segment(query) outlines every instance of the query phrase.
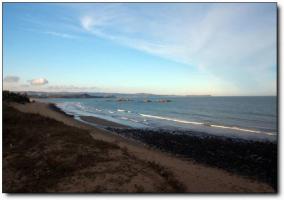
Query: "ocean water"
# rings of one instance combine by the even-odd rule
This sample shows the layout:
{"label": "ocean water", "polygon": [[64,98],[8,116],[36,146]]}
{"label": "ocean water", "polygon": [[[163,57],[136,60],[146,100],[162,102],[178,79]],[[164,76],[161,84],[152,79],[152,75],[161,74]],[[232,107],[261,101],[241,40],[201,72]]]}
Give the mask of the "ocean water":
{"label": "ocean water", "polygon": [[[238,138],[251,139],[259,139],[276,140],[277,136],[277,97],[225,97],[203,96],[182,97],[174,96],[154,96],[133,95],[125,96],[114,98],[73,99],[57,98],[59,99],[47,99],[47,101],[55,103],[60,108],[67,113],[74,115],[78,119],[82,116],[93,116],[109,120],[137,128],[169,129],[170,130],[187,130],[203,132],[211,134]],[[121,97],[129,99],[129,101],[117,101]],[[162,99],[170,100],[170,102],[162,103],[158,101]],[[146,99],[152,102],[145,102]]]}

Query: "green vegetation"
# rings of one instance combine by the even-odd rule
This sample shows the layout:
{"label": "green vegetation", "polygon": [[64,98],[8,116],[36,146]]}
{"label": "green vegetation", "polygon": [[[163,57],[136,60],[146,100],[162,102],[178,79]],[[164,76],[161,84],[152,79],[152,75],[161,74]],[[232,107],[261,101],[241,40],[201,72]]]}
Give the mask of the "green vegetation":
{"label": "green vegetation", "polygon": [[31,102],[30,101],[27,95],[25,94],[21,94],[8,91],[3,91],[3,101],[6,102],[14,102],[23,104],[27,103]]}

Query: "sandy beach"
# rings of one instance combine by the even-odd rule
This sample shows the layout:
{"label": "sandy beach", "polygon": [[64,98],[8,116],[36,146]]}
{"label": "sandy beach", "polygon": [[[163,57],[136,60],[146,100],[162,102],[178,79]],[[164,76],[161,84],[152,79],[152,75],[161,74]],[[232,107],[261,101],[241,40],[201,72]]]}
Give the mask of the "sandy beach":
{"label": "sandy beach", "polygon": [[[185,192],[201,193],[202,192],[215,192],[219,193],[228,192],[254,192],[259,193],[268,192],[274,192],[273,188],[269,185],[236,175],[223,170],[199,164],[193,161],[181,159],[170,154],[156,150],[133,140],[131,140],[101,129],[81,122],[74,119],[70,116],[51,108],[50,104],[39,102],[33,102],[35,103],[23,104],[12,103],[11,106],[24,113],[33,113],[56,120],[70,126],[85,130],[89,133],[94,140],[102,141],[119,146],[120,148],[125,150],[130,155],[143,162],[152,163],[156,163],[161,166],[170,171],[173,175],[184,187]],[[101,124],[105,126],[118,126],[118,124],[104,120],[92,118],[92,123]],[[142,182],[145,180],[143,173],[135,178]],[[91,119],[85,118],[86,122],[87,121]],[[154,191],[149,189],[145,191]]]}

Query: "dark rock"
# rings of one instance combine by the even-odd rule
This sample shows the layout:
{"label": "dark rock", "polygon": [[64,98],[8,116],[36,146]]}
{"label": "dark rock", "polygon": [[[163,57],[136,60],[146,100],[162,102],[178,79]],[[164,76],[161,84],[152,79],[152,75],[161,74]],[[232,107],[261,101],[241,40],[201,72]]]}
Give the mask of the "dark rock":
{"label": "dark rock", "polygon": [[109,128],[107,129],[123,136],[133,138],[158,149],[195,160],[197,162],[224,169],[231,172],[258,180],[270,184],[277,191],[277,144],[269,141],[251,141],[240,139],[235,139],[218,136],[209,135],[209,134],[190,131],[175,131],[173,135],[171,131],[163,130],[141,129],[123,129]]}

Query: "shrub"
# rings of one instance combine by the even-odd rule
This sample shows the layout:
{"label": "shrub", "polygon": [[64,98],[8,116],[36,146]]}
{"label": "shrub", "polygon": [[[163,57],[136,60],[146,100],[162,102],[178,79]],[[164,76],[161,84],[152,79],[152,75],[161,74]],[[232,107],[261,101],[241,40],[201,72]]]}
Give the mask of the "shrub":
{"label": "shrub", "polygon": [[23,104],[28,103],[30,103],[30,101],[27,95],[28,94],[23,93],[25,94],[16,93],[8,91],[3,91],[3,101],[6,102],[15,102]]}

